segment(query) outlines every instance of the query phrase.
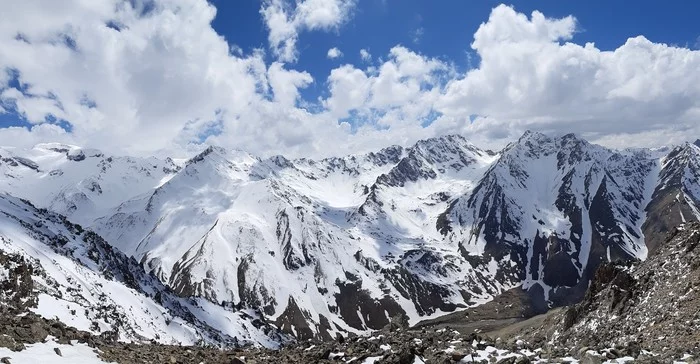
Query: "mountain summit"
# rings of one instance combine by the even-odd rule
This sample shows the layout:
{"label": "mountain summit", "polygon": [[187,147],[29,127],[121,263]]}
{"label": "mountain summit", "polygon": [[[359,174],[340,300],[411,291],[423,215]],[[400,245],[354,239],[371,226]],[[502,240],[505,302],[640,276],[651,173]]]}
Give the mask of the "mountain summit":
{"label": "mountain summit", "polygon": [[[51,210],[91,231],[155,280],[151,282],[183,300],[196,300],[198,307],[213,307],[274,324],[282,333],[257,324],[254,334],[242,335],[241,339],[271,342],[291,335],[299,339],[335,337],[339,334],[360,333],[383,328],[397,318],[413,323],[460,309],[484,303],[512,288],[523,289],[541,310],[581,299],[597,267],[604,262],[646,260],[678,223],[700,220],[700,146],[689,143],[666,150],[641,149],[617,151],[593,144],[571,133],[557,138],[529,131],[498,153],[483,150],[457,135],[422,140],[409,147],[394,146],[372,153],[322,159],[260,158],[249,153],[212,147],[183,163],[168,159],[107,156],[98,151],[57,144],[44,144],[28,150],[0,148],[0,191],[32,203],[43,211]],[[215,317],[203,316],[189,324],[196,332],[219,332]],[[35,224],[37,219],[13,212],[20,224]],[[238,336],[237,331],[222,331],[218,335]],[[4,230],[0,236],[11,238]]]}

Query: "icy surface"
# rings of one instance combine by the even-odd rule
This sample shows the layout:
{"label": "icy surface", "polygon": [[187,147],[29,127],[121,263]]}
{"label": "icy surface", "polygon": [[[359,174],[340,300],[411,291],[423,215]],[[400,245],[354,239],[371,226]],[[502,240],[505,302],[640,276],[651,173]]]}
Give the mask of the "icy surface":
{"label": "icy surface", "polygon": [[[11,363],[16,364],[54,363],[61,364],[96,364],[107,363],[99,358],[95,351],[96,349],[91,348],[86,344],[81,344],[75,341],[70,345],[64,344],[60,344],[49,338],[46,343],[28,344],[24,350],[17,352],[12,351],[6,348],[0,348],[0,357],[4,358],[8,358]],[[61,355],[56,352],[57,348]]]}

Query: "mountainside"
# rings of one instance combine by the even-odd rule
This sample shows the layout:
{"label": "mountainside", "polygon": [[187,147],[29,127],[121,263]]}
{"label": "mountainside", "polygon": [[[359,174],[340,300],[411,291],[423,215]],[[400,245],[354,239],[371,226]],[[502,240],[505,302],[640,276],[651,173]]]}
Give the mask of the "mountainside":
{"label": "mountainside", "polygon": [[648,151],[612,151],[569,135],[558,138],[551,138],[541,134],[526,133],[520,140],[506,148],[497,162],[491,166],[472,193],[462,196],[453,203],[444,218],[451,222],[442,229],[448,239],[459,242],[461,253],[478,264],[497,263],[505,281],[515,284],[523,281],[523,288],[543,291],[545,299],[555,301],[570,298],[572,292],[555,288],[582,286],[576,290],[581,293],[595,268],[601,261],[643,259],[648,255],[641,227],[645,220],[645,207],[656,182],[658,171],[658,158]]}
{"label": "mountainside", "polygon": [[57,318],[68,325],[89,332],[128,341],[154,341],[171,344],[180,343],[189,345],[204,344],[235,346],[247,343],[262,344],[273,347],[284,339],[275,330],[260,321],[253,312],[236,312],[219,307],[204,300],[182,298],[175,295],[154,277],[145,273],[135,260],[119,252],[94,233],[67,221],[64,216],[36,208],[28,202],[6,195],[0,195],[0,280],[3,285],[3,304],[2,311],[17,314],[35,313],[47,319]]}
{"label": "mountainside", "polygon": [[73,221],[89,226],[96,216],[101,216],[107,210],[136,195],[149,192],[175,174],[180,168],[170,159],[123,157],[105,156],[101,151],[56,143],[38,144],[30,150],[20,150],[0,147],[0,174],[3,184],[2,191],[34,202],[42,207],[69,217]]}
{"label": "mountainside", "polygon": [[700,140],[693,144],[689,143],[673,148],[661,161],[662,167],[657,185],[647,208],[648,218],[643,227],[644,234],[648,237],[647,242],[650,250],[656,249],[667,233],[671,232],[677,226],[682,223],[700,220]]}
{"label": "mountainside", "polygon": [[[410,324],[491,300],[494,296],[518,286],[526,290],[541,310],[581,299],[598,265],[605,262],[644,260],[679,222],[700,220],[700,146],[689,143],[669,149],[609,150],[572,135],[552,137],[530,132],[498,153],[482,150],[458,135],[423,140],[410,147],[389,147],[373,153],[315,160],[274,157],[263,159],[245,152],[211,147],[185,162],[152,158],[108,157],[98,151],[56,144],[42,144],[30,150],[0,149],[0,190],[61,214],[95,232],[131,262],[130,268],[173,292],[172,300],[192,299],[208,311],[258,313],[282,331],[298,338],[332,338],[348,332],[359,333],[380,329],[399,316]],[[201,318],[201,322],[242,340],[282,340],[254,329],[245,334]]]}
{"label": "mountainside", "polygon": [[550,317],[540,327],[527,327],[516,335],[537,345],[543,345],[561,353],[564,348],[585,348],[597,350],[612,347],[625,349],[639,355],[641,349],[664,356],[656,358],[656,362],[671,362],[692,353],[693,363],[700,354],[700,342],[697,333],[700,328],[700,293],[700,223],[686,223],[673,230],[667,239],[650,256],[648,260],[634,265],[605,264],[599,268],[582,302]]}

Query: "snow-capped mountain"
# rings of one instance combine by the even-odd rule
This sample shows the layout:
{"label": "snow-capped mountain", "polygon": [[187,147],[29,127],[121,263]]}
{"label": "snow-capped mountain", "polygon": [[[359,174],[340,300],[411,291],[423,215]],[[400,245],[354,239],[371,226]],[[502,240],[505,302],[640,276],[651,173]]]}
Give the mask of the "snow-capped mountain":
{"label": "snow-capped mountain", "polygon": [[587,142],[572,135],[554,138],[534,133],[526,133],[523,137],[503,150],[499,159],[488,170],[472,193],[462,196],[451,205],[446,217],[452,224],[447,224],[443,231],[449,239],[458,243],[463,254],[479,264],[497,264],[503,275],[501,279],[514,284],[522,282],[524,288],[544,289],[544,298],[549,299],[551,288],[577,286],[580,281],[585,283],[600,262],[606,260],[645,259],[647,251],[642,232],[645,215],[644,209],[656,182],[658,171],[658,158],[648,151],[613,151]]}
{"label": "snow-capped mountain", "polygon": [[[423,140],[408,148],[394,146],[369,154],[315,160],[274,157],[263,159],[245,152],[211,147],[187,161],[151,158],[109,157],[98,151],[47,143],[28,150],[0,149],[0,190],[61,214],[93,230],[179,297],[194,297],[202,305],[258,311],[267,320],[296,338],[331,338],[340,333],[380,329],[398,315],[413,322],[484,302],[507,289],[521,286],[539,299],[543,307],[564,303],[584,291],[597,265],[602,261],[645,259],[677,222],[700,219],[700,145],[690,143],[670,149],[609,150],[572,135],[552,137],[530,132],[498,153],[480,149],[458,135]],[[223,332],[237,337],[237,330]]]}
{"label": "snow-capped mountain", "polygon": [[688,143],[675,147],[661,159],[661,171],[659,175],[659,179],[649,204],[646,208],[648,212],[648,218],[643,227],[644,233],[647,238],[647,244],[652,251],[664,240],[664,236],[675,229],[678,225],[682,223],[700,220],[700,139],[693,144]]}
{"label": "snow-capped mountain", "polygon": [[179,168],[171,159],[161,160],[154,157],[144,158],[105,156],[102,151],[55,143],[40,144],[29,150],[20,150],[0,147],[0,172],[4,192],[25,198],[53,211],[69,217],[73,221],[89,226],[96,216],[101,216],[107,210],[138,194],[149,192],[175,174]]}
{"label": "snow-capped mountain", "polygon": [[[275,347],[285,338],[273,328],[266,324],[253,311],[240,311],[218,306],[202,299],[180,297],[174,294],[156,278],[146,273],[136,261],[115,249],[96,234],[66,220],[64,216],[35,207],[28,201],[0,194],[0,254],[11,259],[5,259],[0,276],[5,288],[4,294],[8,294],[7,284],[15,281],[30,285],[31,289],[24,289],[22,302],[32,302],[24,307],[48,319],[57,318],[70,326],[96,334],[108,334],[125,341],[155,341],[167,344],[195,345],[200,343],[229,346],[252,343]],[[7,272],[17,272],[17,266],[27,266],[21,271],[28,272],[25,276],[12,278]]]}

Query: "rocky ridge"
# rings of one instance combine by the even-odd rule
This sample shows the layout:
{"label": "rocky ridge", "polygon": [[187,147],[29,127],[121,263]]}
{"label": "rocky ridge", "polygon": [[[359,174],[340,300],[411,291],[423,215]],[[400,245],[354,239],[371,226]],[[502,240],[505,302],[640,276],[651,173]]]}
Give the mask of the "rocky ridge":
{"label": "rocky ridge", "polygon": [[[698,220],[700,147],[690,143],[667,149],[612,150],[589,143],[575,135],[551,136],[530,132],[498,153],[481,150],[459,135],[427,139],[408,147],[390,147],[373,153],[321,159],[260,158],[245,152],[211,147],[189,160],[107,156],[95,150],[50,143],[27,150],[0,148],[0,190],[27,200],[44,210],[57,210],[70,220],[93,230],[124,259],[130,270],[143,271],[181,302],[197,302],[201,320],[221,329],[222,325],[204,311],[256,317],[301,340],[334,338],[338,335],[365,334],[382,328],[398,315],[412,324],[484,303],[509,290],[524,288],[536,313],[581,299],[597,267],[604,262],[644,260],[676,224]],[[231,330],[246,339],[259,329]],[[252,336],[268,345],[267,336]]]}
{"label": "rocky ridge", "polygon": [[537,326],[528,326],[513,336],[558,353],[571,351],[601,350],[607,348],[628,348],[632,350],[635,358],[643,351],[660,354],[655,360],[667,362],[689,356],[700,359],[700,247],[700,223],[686,223],[673,230],[670,235],[646,261],[623,264],[605,264],[598,268],[583,301],[565,309],[553,315]]}

